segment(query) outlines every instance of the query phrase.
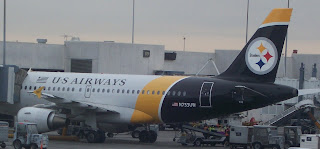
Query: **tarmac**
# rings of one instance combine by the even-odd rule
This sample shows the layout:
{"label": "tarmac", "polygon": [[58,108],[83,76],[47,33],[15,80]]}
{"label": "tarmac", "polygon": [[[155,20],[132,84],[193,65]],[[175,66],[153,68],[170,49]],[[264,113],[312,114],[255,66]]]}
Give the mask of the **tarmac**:
{"label": "tarmac", "polygon": [[[221,145],[216,145],[215,147],[209,146],[196,147],[192,146],[182,146],[182,145],[178,143],[173,141],[174,135],[175,137],[175,132],[173,131],[159,131],[157,141],[154,143],[141,143],[140,144],[139,139],[136,139],[132,138],[130,134],[126,133],[121,134],[117,134],[112,138],[107,138],[105,142],[103,143],[87,143],[86,140],[74,141],[62,141],[50,140],[49,142],[48,149],[102,149],[108,148],[113,149],[124,149],[128,148],[133,149],[143,149],[143,148],[147,149],[151,148],[154,149],[173,148],[177,149],[181,148],[185,149],[190,148],[209,148],[226,149]],[[6,149],[14,149],[12,145],[12,139],[9,139]]]}

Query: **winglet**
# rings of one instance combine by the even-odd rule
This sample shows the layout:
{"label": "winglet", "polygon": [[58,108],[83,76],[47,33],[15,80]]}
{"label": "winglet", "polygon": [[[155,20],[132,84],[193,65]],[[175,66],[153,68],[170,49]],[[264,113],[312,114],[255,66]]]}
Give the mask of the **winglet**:
{"label": "winglet", "polygon": [[40,88],[34,91],[33,93],[40,99],[41,97],[42,89],[43,91],[44,87],[40,87]]}

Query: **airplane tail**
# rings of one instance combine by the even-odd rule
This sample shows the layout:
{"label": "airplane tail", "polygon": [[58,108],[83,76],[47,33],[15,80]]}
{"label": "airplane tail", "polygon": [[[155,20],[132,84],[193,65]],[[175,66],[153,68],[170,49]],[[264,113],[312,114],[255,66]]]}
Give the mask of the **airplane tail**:
{"label": "airplane tail", "polygon": [[227,70],[223,73],[217,77],[219,78],[236,81],[257,82],[274,82],[275,80],[283,47],[284,42],[286,37],[288,27],[292,11],[292,8],[281,8],[277,9],[273,9],[265,20],[239,54]]}

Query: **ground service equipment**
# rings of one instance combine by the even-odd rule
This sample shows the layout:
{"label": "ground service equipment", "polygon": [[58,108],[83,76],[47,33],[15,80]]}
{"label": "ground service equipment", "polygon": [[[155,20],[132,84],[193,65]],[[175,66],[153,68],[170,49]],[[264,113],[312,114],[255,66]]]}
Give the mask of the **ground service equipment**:
{"label": "ground service equipment", "polygon": [[8,140],[8,129],[9,125],[8,122],[6,122],[0,121],[0,144],[1,148],[5,148],[6,146],[5,142],[9,141]]}
{"label": "ground service equipment", "polygon": [[18,121],[15,125],[15,131],[13,140],[13,147],[16,149],[20,149],[23,147],[27,149],[35,149],[40,148],[44,149],[47,148],[49,140],[48,141],[48,136],[44,134],[38,134],[37,125],[33,123],[19,122]]}
{"label": "ground service equipment", "polygon": [[241,148],[247,149],[248,146],[251,146],[253,133],[253,126],[232,126],[230,130],[230,149],[233,149],[239,147],[243,147]]}

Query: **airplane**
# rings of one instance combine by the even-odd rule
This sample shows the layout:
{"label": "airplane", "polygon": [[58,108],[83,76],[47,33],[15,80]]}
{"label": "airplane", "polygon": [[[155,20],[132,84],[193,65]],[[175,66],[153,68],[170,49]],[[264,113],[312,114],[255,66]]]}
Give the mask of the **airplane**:
{"label": "airplane", "polygon": [[28,107],[21,108],[18,112],[17,117],[18,121],[37,123],[39,132],[47,132],[64,126],[67,120],[73,120],[83,121],[94,129],[86,135],[89,143],[105,142],[105,133],[111,129],[121,129],[126,130],[126,127],[131,124],[145,124],[146,130],[141,131],[139,135],[140,142],[147,142],[154,143],[157,139],[157,133],[149,128],[149,124],[190,122],[216,118],[220,116],[236,113],[259,108],[270,105],[295,97],[299,95],[298,90],[287,86],[274,84],[285,39],[292,11],[292,8],[280,8],[278,9],[273,9],[227,70],[221,74],[215,77],[181,76],[132,75],[112,74],[39,72],[29,71],[22,85],[21,94],[21,99],[27,101],[34,101],[38,98],[41,102],[46,101],[46,103]]}

